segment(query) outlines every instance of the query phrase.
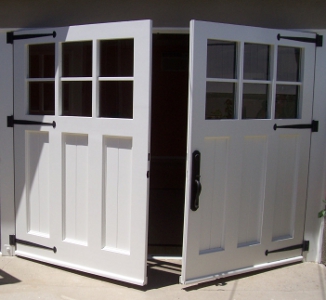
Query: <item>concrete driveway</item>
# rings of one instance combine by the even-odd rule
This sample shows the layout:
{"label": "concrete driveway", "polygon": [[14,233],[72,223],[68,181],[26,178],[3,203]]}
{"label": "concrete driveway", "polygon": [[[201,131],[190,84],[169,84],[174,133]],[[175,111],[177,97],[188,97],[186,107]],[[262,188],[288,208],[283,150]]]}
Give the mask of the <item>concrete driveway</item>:
{"label": "concrete driveway", "polygon": [[261,272],[249,273],[245,275],[227,278],[193,286],[183,286],[178,283],[181,268],[180,261],[148,260],[148,270],[149,284],[143,288],[81,273],[58,268],[16,257],[0,257],[0,300],[56,299],[65,300],[129,299],[133,300],[144,299],[190,299],[239,300],[243,299],[276,300],[288,299],[295,300],[307,299],[312,300],[326,300],[326,266],[313,263],[300,263]]}

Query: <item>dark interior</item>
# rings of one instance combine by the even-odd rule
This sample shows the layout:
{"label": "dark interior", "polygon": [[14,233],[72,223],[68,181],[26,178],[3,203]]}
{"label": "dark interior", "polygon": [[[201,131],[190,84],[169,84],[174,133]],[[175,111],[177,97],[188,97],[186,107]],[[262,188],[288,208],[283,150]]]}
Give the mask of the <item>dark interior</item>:
{"label": "dark interior", "polygon": [[189,53],[189,34],[153,34],[152,94],[151,135],[151,167],[149,213],[149,255],[182,255],[182,249],[184,210],[185,184],[186,158],[187,117],[188,99],[188,75]]}

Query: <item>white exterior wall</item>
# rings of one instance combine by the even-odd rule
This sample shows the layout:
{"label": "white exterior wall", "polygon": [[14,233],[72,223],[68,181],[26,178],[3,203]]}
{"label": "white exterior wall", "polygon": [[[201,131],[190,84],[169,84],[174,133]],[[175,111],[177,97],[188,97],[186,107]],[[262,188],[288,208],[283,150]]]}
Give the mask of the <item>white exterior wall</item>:
{"label": "white exterior wall", "polygon": [[6,35],[4,32],[0,32],[0,113],[0,204],[1,220],[0,218],[1,246],[2,255],[12,255],[12,247],[6,246],[4,245],[9,245],[9,235],[15,234],[15,220],[14,197],[14,173],[13,150],[13,128],[7,128],[7,116],[12,115],[13,113],[13,77],[12,54],[12,45],[6,43]]}

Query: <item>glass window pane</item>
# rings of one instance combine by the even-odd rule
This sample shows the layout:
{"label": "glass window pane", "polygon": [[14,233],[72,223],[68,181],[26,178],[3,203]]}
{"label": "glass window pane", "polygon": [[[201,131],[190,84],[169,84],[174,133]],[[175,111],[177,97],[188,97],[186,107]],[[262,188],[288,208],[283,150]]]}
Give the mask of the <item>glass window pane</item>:
{"label": "glass window pane", "polygon": [[234,119],[235,115],[235,84],[231,83],[207,82],[206,89],[206,119]]}
{"label": "glass window pane", "polygon": [[106,40],[100,42],[100,76],[105,77],[133,76],[134,54],[134,39],[122,39],[120,40]]}
{"label": "glass window pane", "polygon": [[104,81],[100,83],[100,117],[115,118],[122,118],[133,119],[133,81]]}
{"label": "glass window pane", "polygon": [[92,82],[62,82],[62,92],[63,108],[62,115],[69,116],[83,116],[88,117],[92,116]]}
{"label": "glass window pane", "polygon": [[252,44],[246,43],[244,46],[244,79],[257,80],[269,80],[269,46],[267,45]]}
{"label": "glass window pane", "polygon": [[266,119],[268,116],[268,85],[264,84],[244,84],[243,89],[243,96],[242,119]]}
{"label": "glass window pane", "polygon": [[29,45],[29,78],[55,78],[55,44],[39,44],[37,45]]}
{"label": "glass window pane", "polygon": [[84,42],[71,42],[62,44],[62,60],[63,58],[62,67],[62,77],[88,77],[92,76],[92,41],[86,41]]}
{"label": "glass window pane", "polygon": [[279,46],[278,49],[277,73],[277,80],[280,81],[287,81],[296,82],[300,81],[300,68],[301,52],[300,48],[289,47]]}
{"label": "glass window pane", "polygon": [[298,106],[299,92],[299,88],[298,86],[290,85],[277,85],[276,90],[275,116],[276,119],[281,119],[298,118]]}
{"label": "glass window pane", "polygon": [[29,82],[29,114],[40,115],[54,115],[54,82]]}
{"label": "glass window pane", "polygon": [[236,42],[231,42],[215,40],[208,40],[207,45],[207,78],[221,78],[236,79]]}

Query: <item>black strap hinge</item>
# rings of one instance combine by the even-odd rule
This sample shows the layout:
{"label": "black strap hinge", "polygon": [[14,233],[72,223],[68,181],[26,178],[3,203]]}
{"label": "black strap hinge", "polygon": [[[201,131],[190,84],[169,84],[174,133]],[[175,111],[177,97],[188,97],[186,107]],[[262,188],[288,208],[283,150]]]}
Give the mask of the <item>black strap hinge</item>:
{"label": "black strap hinge", "polygon": [[41,122],[37,121],[23,120],[18,120],[14,119],[13,115],[9,116],[7,116],[7,127],[14,127],[15,124],[20,125],[36,125],[47,126],[51,126],[54,128],[56,128],[56,123],[55,121],[51,122]]}
{"label": "black strap hinge", "polygon": [[33,247],[49,250],[53,251],[55,253],[57,252],[57,248],[55,247],[50,247],[38,244],[33,242],[17,239],[15,235],[9,235],[9,244],[16,247],[17,244],[21,244]]}
{"label": "black strap hinge", "polygon": [[51,36],[54,38],[56,37],[56,33],[54,30],[52,33],[36,34],[28,34],[14,35],[14,32],[7,32],[7,44],[13,44],[14,40],[30,39],[35,38],[50,36]]}
{"label": "black strap hinge", "polygon": [[322,47],[323,45],[323,36],[321,35],[316,34],[316,36],[315,38],[301,37],[281,36],[279,33],[277,36],[277,40],[284,39],[296,41],[308,43],[313,43],[317,46],[315,47]]}
{"label": "black strap hinge", "polygon": [[302,251],[309,251],[309,241],[303,241],[303,243],[287,247],[274,250],[271,251],[267,250],[265,251],[265,255],[268,256],[268,254],[273,253],[283,252],[288,251],[299,249],[302,249]]}
{"label": "black strap hinge", "polygon": [[311,132],[318,132],[319,128],[319,121],[313,120],[312,121],[310,124],[300,124],[282,125],[280,126],[276,124],[274,124],[273,129],[276,130],[279,128],[296,129],[311,129]]}

